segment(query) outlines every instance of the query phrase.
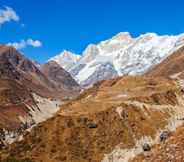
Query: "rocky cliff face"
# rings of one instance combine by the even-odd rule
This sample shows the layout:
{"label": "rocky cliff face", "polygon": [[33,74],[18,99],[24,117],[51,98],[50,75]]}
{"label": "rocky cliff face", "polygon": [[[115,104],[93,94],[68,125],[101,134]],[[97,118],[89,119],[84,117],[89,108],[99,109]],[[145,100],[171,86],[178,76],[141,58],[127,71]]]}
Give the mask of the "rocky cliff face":
{"label": "rocky cliff face", "polygon": [[55,101],[55,102],[39,96],[30,92],[30,91],[20,84],[18,82],[6,79],[1,79],[0,82],[0,149],[4,148],[8,144],[13,142],[19,139],[19,137],[23,134],[26,129],[30,128],[38,123],[43,121],[52,116],[59,108],[59,102]]}
{"label": "rocky cliff face", "polygon": [[78,92],[79,94],[80,88],[80,87],[77,82],[73,79],[71,75],[61,67],[58,63],[54,61],[51,61],[47,63],[43,65],[42,64],[41,70],[50,81],[52,81],[52,82],[61,92],[62,94],[62,90],[65,91],[63,90],[67,91],[68,89],[68,95],[72,96],[72,93],[74,97],[77,93]]}
{"label": "rocky cliff face", "polygon": [[93,87],[84,92],[76,99],[63,106],[56,116],[41,124],[34,128],[31,132],[24,136],[22,141],[15,143],[9,148],[7,153],[2,153],[2,158],[6,158],[9,156],[19,159],[23,159],[27,158],[36,162],[46,161],[59,162],[90,162],[107,162],[114,161],[118,162],[123,161],[128,161],[144,151],[143,145],[148,144],[150,147],[158,142],[160,134],[164,131],[172,131],[182,123],[178,119],[183,117],[184,110],[183,99],[183,94],[180,88],[178,88],[175,82],[169,79],[144,77],[128,77],[118,78],[108,81],[103,81],[97,84]]}
{"label": "rocky cliff face", "polygon": [[27,59],[17,51],[14,48],[5,46],[1,46],[0,51],[1,72],[1,78],[7,78],[13,80],[15,80],[24,86],[33,91],[41,95],[46,96],[51,89],[52,85],[49,81],[41,72],[31,61]]}
{"label": "rocky cliff face", "polygon": [[[73,96],[69,85],[68,87],[64,86],[66,82],[70,83],[72,82],[76,88],[80,89],[76,82],[73,79],[65,70],[60,70],[59,74],[57,69],[57,71],[53,71],[52,75],[57,75],[53,72],[57,72],[58,77],[63,77],[62,82],[56,84],[60,84],[60,88],[54,83],[58,82],[56,80],[53,82],[52,78],[43,73],[40,68],[37,67],[33,62],[26,58],[13,48],[11,47],[4,46],[0,46],[0,68],[1,78],[6,78],[10,79],[15,80],[24,86],[31,91],[32,91],[44,97],[61,98],[65,96],[66,96],[70,97],[70,93]],[[47,64],[43,70],[47,71],[48,70],[44,70],[51,64]],[[78,92],[75,92],[76,96]],[[66,76],[66,80],[64,79]]]}
{"label": "rocky cliff face", "polygon": [[58,99],[64,99],[68,97],[75,97],[79,93],[80,89],[79,85],[75,81],[66,71],[59,66],[54,65],[50,66],[45,65],[42,72],[41,67],[35,66],[34,62],[26,58],[13,48],[6,46],[0,46],[0,145],[0,149],[10,143],[18,139],[25,131],[27,129],[47,119],[59,110],[59,106],[62,102]]}

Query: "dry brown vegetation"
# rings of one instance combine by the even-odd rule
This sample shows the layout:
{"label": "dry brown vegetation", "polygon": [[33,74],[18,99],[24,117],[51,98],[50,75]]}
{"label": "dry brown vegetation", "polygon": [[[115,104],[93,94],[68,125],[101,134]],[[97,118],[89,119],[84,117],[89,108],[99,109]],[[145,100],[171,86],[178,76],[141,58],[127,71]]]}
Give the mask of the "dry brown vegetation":
{"label": "dry brown vegetation", "polygon": [[149,153],[145,153],[138,156],[129,162],[169,162],[167,161],[174,162],[183,162],[184,160],[184,125],[183,125],[179,127],[178,128],[175,133],[174,131],[171,135],[168,139],[168,140],[162,143],[155,145]]}
{"label": "dry brown vegetation", "polygon": [[[181,72],[180,79],[182,79],[184,64],[183,54],[184,46],[176,52],[150,71],[145,76],[130,76],[120,77],[110,80],[98,82],[91,88],[85,91],[77,98],[69,102],[62,106],[60,111],[52,118],[38,125],[29,133],[27,133],[22,141],[12,144],[9,148],[2,151],[0,155],[4,160],[13,157],[17,160],[21,160],[28,159],[35,162],[99,162],[103,160],[105,155],[110,153],[118,146],[122,149],[129,149],[133,148],[138,140],[145,136],[155,138],[159,130],[165,129],[169,122],[170,118],[174,116],[176,111],[180,112],[184,111],[183,102],[183,91],[174,80],[169,79],[171,75]],[[170,137],[164,142],[154,145],[151,151],[139,155],[131,162],[184,162],[183,156],[184,140],[183,138],[184,126],[180,126],[176,132],[172,132]],[[6,103],[7,97],[3,93],[1,101]]]}
{"label": "dry brown vegetation", "polygon": [[[155,76],[169,77],[170,76],[174,74],[182,72],[183,73],[184,69],[184,47],[181,47],[181,48],[168,57],[162,62],[154,67],[149,71],[148,72],[146,75],[154,77]],[[183,75],[182,73],[182,78],[184,78],[184,73]]]}
{"label": "dry brown vegetation", "polygon": [[[28,158],[36,162],[99,162],[104,158],[104,154],[110,153],[118,144],[123,148],[133,148],[137,139],[138,140],[143,136],[150,136],[154,138],[158,129],[164,128],[170,118],[170,114],[166,109],[161,110],[155,107],[164,105],[172,108],[172,106],[178,105],[177,96],[182,94],[174,82],[168,79],[159,78],[137,77],[128,77],[118,78],[108,81],[103,81],[86,91],[77,99],[72,101],[61,107],[61,111],[54,117],[36,127],[29,133],[25,136],[23,141],[14,144],[9,148],[8,153],[3,154],[4,157],[11,156],[21,159]],[[144,105],[143,107],[138,104],[132,103],[135,101]],[[121,107],[121,112],[118,114],[117,107]]]}

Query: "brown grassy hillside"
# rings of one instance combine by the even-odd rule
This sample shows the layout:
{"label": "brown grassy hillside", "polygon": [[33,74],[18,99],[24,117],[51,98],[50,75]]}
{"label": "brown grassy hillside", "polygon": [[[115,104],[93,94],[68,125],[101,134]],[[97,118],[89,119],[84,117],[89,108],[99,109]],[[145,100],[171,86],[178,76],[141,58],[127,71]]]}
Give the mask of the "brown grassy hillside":
{"label": "brown grassy hillside", "polygon": [[[123,160],[125,155],[125,150],[129,151],[137,146],[137,142],[141,140],[140,147],[145,142],[143,137],[148,137],[154,141],[160,131],[160,130],[169,129],[170,120],[175,121],[175,116],[179,116],[183,112],[182,93],[172,80],[160,78],[136,77],[128,77],[118,78],[108,81],[103,81],[83,93],[75,100],[61,107],[61,109],[56,116],[41,124],[36,127],[29,133],[25,136],[23,141],[14,144],[2,154],[2,158],[10,157],[14,157],[18,159],[23,159],[28,158],[36,162],[110,162],[112,155],[116,160],[112,162],[118,162],[118,159]],[[117,154],[116,150],[120,150],[123,154]]]}
{"label": "brown grassy hillside", "polygon": [[[161,76],[168,77],[173,75],[179,73],[183,73],[184,69],[184,47],[182,47],[168,57],[163,61],[159,64],[154,67],[149,71],[148,71],[146,75],[154,77],[152,76]],[[184,78],[184,73],[183,76],[182,78]]]}
{"label": "brown grassy hillside", "polygon": [[167,161],[174,162],[183,162],[184,160],[184,125],[178,127],[175,133],[174,131],[170,136],[165,142],[155,145],[149,153],[145,153],[138,156],[131,161],[129,162],[169,162]]}

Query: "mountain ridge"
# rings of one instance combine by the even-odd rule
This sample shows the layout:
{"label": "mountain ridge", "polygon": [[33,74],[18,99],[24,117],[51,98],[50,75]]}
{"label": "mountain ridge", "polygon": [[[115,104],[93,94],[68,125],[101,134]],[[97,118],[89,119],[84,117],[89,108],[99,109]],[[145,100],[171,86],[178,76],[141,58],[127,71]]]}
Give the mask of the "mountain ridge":
{"label": "mountain ridge", "polygon": [[67,72],[56,63],[48,64],[44,65],[44,67],[35,65],[34,61],[28,59],[14,48],[8,46],[0,45],[0,149],[4,148],[9,143],[11,143],[19,139],[26,131],[26,130],[51,117],[59,110],[59,106],[63,101],[77,96],[80,92],[80,87],[77,83],[68,72]]}
{"label": "mountain ridge", "polygon": [[[75,79],[78,83],[84,86],[88,86],[97,82],[98,81],[106,79],[110,79],[117,76],[127,75],[137,75],[142,74],[149,70],[153,66],[159,63],[176,50],[184,44],[184,34],[177,35],[173,36],[166,35],[160,36],[155,33],[149,33],[143,34],[138,37],[134,38],[127,32],[122,32],[109,39],[100,42],[96,44],[92,44],[88,45],[86,49],[83,51],[79,60],[72,64],[70,64],[70,68],[67,69],[70,73]],[[56,59],[55,61],[59,63]]]}
{"label": "mountain ridge", "polygon": [[80,59],[80,55],[73,53],[67,50],[62,50],[64,51],[59,54],[49,59],[48,62],[51,61],[55,61],[60,65],[66,70],[67,70]]}
{"label": "mountain ridge", "polygon": [[[34,62],[28,59],[15,49],[15,48],[7,46],[1,46],[0,51],[0,63],[1,61],[0,70],[1,74],[0,78],[9,78],[17,80],[18,82],[22,84],[29,89],[40,95],[44,97],[60,97],[65,96],[65,94],[69,95],[68,91],[67,93],[67,89],[66,85],[62,90],[62,87],[58,88],[56,84],[53,84],[52,78],[48,78],[48,76],[44,74],[41,68],[41,67],[36,66]],[[66,76],[65,80],[69,79],[67,80],[73,79],[64,69],[61,68],[57,70],[59,71],[60,69],[60,75]],[[77,87],[79,87],[77,83],[73,85]],[[67,87],[69,89],[71,85]],[[46,67],[49,68],[49,67],[50,66]],[[62,83],[63,82],[59,83],[62,84]],[[74,80],[72,81],[75,82]]]}

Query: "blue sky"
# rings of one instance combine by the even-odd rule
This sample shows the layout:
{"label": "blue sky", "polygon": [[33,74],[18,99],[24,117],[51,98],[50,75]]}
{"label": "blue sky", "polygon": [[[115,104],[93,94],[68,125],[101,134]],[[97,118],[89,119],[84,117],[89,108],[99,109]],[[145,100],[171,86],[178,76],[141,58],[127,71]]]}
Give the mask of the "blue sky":
{"label": "blue sky", "polygon": [[127,31],[131,33],[134,37],[146,32],[155,32],[159,34],[176,34],[184,32],[184,12],[183,8],[184,4],[184,0],[0,0],[0,9],[6,9],[5,6],[11,7],[16,13],[19,19],[17,20],[12,20],[2,23],[0,20],[0,43],[19,42],[24,39],[26,43],[27,39],[38,40],[43,44],[39,47],[27,46],[21,50],[25,53],[25,55],[40,62],[44,62],[49,58],[55,55],[65,49],[67,49],[80,54],[89,43],[96,43],[111,37],[120,32]]}

